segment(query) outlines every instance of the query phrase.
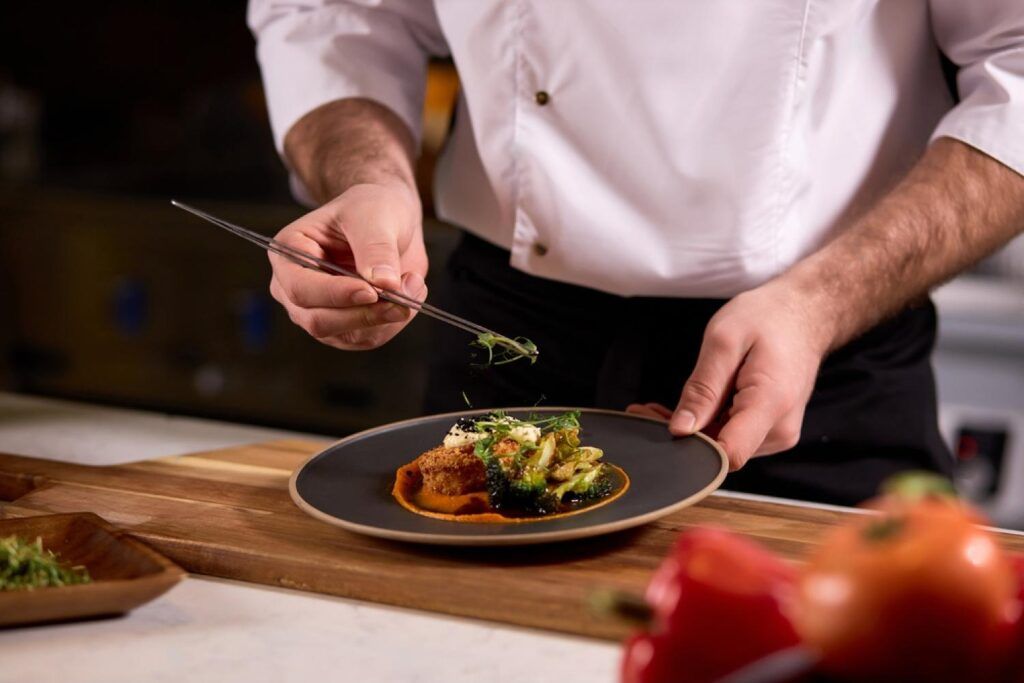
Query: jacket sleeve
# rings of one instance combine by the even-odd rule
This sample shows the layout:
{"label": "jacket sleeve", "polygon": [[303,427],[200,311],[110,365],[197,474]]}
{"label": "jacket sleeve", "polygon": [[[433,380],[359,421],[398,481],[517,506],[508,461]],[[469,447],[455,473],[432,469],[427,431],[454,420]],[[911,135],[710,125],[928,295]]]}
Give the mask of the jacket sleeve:
{"label": "jacket sleeve", "polygon": [[933,139],[942,136],[958,139],[986,153],[1019,173],[1024,174],[1024,0],[930,0],[934,34],[941,48],[959,68],[957,82],[961,100],[940,122],[933,134]]}
{"label": "jacket sleeve", "polygon": [[302,116],[321,105],[337,99],[356,97],[371,99],[390,109],[406,124],[418,143],[420,132],[427,60],[432,55],[446,54],[447,48],[431,0],[249,0],[248,23],[257,41],[257,56],[261,69],[275,145],[282,153],[284,136]]}

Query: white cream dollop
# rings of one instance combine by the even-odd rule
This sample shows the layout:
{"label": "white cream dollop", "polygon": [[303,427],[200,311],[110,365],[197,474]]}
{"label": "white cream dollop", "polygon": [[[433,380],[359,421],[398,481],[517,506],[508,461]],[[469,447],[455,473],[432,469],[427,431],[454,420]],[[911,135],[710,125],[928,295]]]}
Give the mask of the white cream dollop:
{"label": "white cream dollop", "polygon": [[459,447],[472,444],[484,438],[486,433],[471,431],[467,431],[455,423],[443,440],[443,446],[450,448]]}
{"label": "white cream dollop", "polygon": [[[455,423],[443,440],[443,446],[451,448],[474,444],[487,436],[487,432],[468,431]],[[509,432],[510,437],[522,443],[527,442],[535,443],[542,437],[540,428],[532,424],[517,421],[507,417],[502,420],[511,425]]]}
{"label": "white cream dollop", "polygon": [[526,423],[518,423],[510,431],[510,436],[514,439],[520,442],[527,442],[536,443],[541,437],[541,432],[540,428],[532,424]]}

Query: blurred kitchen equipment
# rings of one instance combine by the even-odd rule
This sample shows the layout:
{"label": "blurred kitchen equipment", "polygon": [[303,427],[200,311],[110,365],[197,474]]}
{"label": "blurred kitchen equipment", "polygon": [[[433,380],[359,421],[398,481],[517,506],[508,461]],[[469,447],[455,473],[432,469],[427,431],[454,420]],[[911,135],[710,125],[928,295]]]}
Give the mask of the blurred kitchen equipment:
{"label": "blurred kitchen equipment", "polygon": [[934,356],[939,399],[940,426],[957,459],[955,477],[958,490],[983,508],[996,525],[1024,529],[1024,285],[1008,277],[972,274],[957,279],[935,291],[934,298],[939,311],[939,335]]}
{"label": "blurred kitchen equipment", "polygon": [[982,263],[980,268],[985,272],[989,272],[993,275],[1002,277],[1019,282],[1024,282],[1024,234],[1011,241],[1005,246]]}

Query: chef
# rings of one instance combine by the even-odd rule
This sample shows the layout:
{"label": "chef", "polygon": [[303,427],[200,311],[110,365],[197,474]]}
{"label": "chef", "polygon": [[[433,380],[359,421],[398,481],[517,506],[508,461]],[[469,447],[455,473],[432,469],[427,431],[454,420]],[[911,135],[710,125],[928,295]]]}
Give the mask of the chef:
{"label": "chef", "polygon": [[[1001,246],[1024,228],[1024,2],[1014,0],[301,0],[286,3],[252,0],[249,10],[276,140],[299,198],[319,207],[280,231],[278,239],[356,268],[374,283],[423,300],[428,265],[446,269],[431,303],[505,334],[527,336],[541,349],[538,362],[482,371],[469,365],[466,334],[436,326],[427,409],[459,410],[465,394],[476,407],[533,404],[610,407],[665,418],[673,435],[709,430],[729,455],[732,489],[851,504],[870,496],[884,477],[909,467],[949,472],[953,462],[937,430],[935,385],[929,359],[937,317],[927,291]],[[271,292],[297,324],[323,343],[349,351],[373,349],[393,338],[410,322],[410,311],[382,301],[364,281],[312,272],[274,256]],[[448,264],[428,264],[414,172],[428,57],[450,55],[462,81],[454,122],[436,173],[437,215],[466,231]],[[943,53],[956,69],[956,100],[943,75]]]}

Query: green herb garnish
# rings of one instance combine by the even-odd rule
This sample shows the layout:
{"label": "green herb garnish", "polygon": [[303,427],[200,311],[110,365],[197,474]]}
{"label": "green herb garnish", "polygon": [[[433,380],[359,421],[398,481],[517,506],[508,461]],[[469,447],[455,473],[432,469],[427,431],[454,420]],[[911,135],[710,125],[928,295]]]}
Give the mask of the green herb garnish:
{"label": "green herb garnish", "polygon": [[15,590],[31,590],[36,588],[62,586],[87,583],[92,580],[85,566],[70,566],[60,561],[58,554],[43,548],[41,538],[37,538],[33,543],[15,536],[0,538],[0,591]]}
{"label": "green herb garnish", "polygon": [[533,424],[541,429],[544,433],[565,430],[580,429],[580,411],[575,411],[570,411],[557,415],[544,416],[532,413],[523,421]]}
{"label": "green herb garnish", "polygon": [[580,428],[579,418],[581,414],[579,410],[569,411],[555,415],[543,415],[531,412],[527,417],[522,419],[509,416],[502,410],[494,410],[489,413],[474,420],[475,430],[479,432],[486,432],[497,437],[498,442],[506,436],[517,423],[525,423],[534,425],[541,429],[542,433],[546,433]]}
{"label": "green herb garnish", "polygon": [[491,333],[480,333],[471,345],[486,349],[488,353],[488,357],[485,366],[507,364],[522,359],[529,359],[531,364],[536,362],[539,352],[536,344],[524,337],[511,338]]}

